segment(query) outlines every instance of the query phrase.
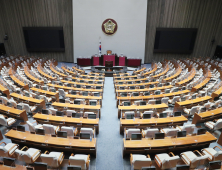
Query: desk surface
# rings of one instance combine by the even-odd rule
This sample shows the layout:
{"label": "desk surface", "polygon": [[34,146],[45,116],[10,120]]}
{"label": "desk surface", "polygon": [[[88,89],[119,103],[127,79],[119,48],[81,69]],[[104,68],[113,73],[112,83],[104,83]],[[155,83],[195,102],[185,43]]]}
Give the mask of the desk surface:
{"label": "desk surface", "polygon": [[50,79],[55,80],[56,78],[57,77],[53,77],[47,74],[43,71],[42,72],[41,65],[42,64],[38,64],[37,69],[40,74]]}
{"label": "desk surface", "polygon": [[98,92],[103,92],[103,89],[90,89],[76,88],[72,87],[62,86],[54,84],[46,84],[51,87],[59,88],[67,90],[82,91]]}
{"label": "desk surface", "polygon": [[44,102],[44,99],[37,99],[30,97],[23,96],[19,94],[15,93],[11,93],[10,96],[12,97],[19,98],[19,99],[31,102],[38,104],[42,104],[40,103]]}
{"label": "desk surface", "polygon": [[182,70],[181,66],[179,64],[179,67],[174,75],[171,76],[164,79],[162,80],[166,81],[169,81],[175,78],[181,74]]}
{"label": "desk surface", "polygon": [[70,98],[81,99],[87,99],[98,100],[102,100],[102,96],[88,96],[78,95],[66,94],[66,97]]}
{"label": "desk surface", "polygon": [[152,70],[148,72],[144,73],[144,75],[148,75],[156,71],[157,69],[157,64],[155,63]]}
{"label": "desk surface", "polygon": [[211,99],[211,97],[209,96],[203,96],[205,97],[200,97],[192,100],[188,100],[181,102],[177,102],[175,103],[175,107],[179,107],[188,105],[201,102],[206,101]]}
{"label": "desk surface", "polygon": [[88,109],[97,110],[101,109],[101,105],[92,106],[90,105],[75,105],[77,104],[64,103],[54,102],[53,104],[52,102],[52,106],[60,107],[64,107],[76,109]]}
{"label": "desk surface", "polygon": [[27,166],[20,165],[16,165],[16,167],[12,167],[8,166],[0,165],[0,170],[27,170],[26,167]]}
{"label": "desk surface", "polygon": [[188,82],[194,78],[196,73],[196,69],[194,68],[193,67],[191,71],[193,72],[188,76],[189,77],[181,81],[176,83],[177,86],[180,86]]}
{"label": "desk surface", "polygon": [[55,96],[59,94],[58,92],[54,92],[48,91],[45,90],[32,87],[31,90],[37,92],[48,95]]}
{"label": "desk surface", "polygon": [[24,140],[27,142],[31,142],[43,144],[53,145],[67,147],[65,146],[74,147],[78,147],[91,148],[95,148],[96,146],[96,139],[93,138],[92,141],[88,140],[74,139],[65,138],[61,138],[55,137],[47,136],[32,134],[28,131],[24,132],[22,132],[15,130],[11,130],[5,134],[6,137],[11,139],[15,139]]}
{"label": "desk surface", "polygon": [[69,76],[68,75],[61,73],[54,69],[52,63],[50,63],[50,69],[55,73],[60,76],[65,77]]}
{"label": "desk surface", "polygon": [[120,106],[119,104],[118,109],[121,110],[135,110],[135,109],[139,110],[154,109],[165,108],[169,108],[167,107],[169,106],[164,103],[160,104],[152,105],[148,104],[150,105],[138,106],[134,105],[128,106]]}
{"label": "desk surface", "polygon": [[210,80],[212,78],[205,78],[204,81],[203,81],[199,84],[193,87],[191,91],[192,92],[194,92],[206,85]]}
{"label": "desk surface", "polygon": [[40,80],[29,73],[29,70],[27,65],[26,67],[25,65],[24,70],[25,75],[33,81],[38,82],[38,83],[42,84],[45,82],[42,80]]}
{"label": "desk surface", "polygon": [[83,82],[85,83],[75,82],[71,81],[61,80],[61,82],[66,83],[79,85],[92,86],[99,86],[103,87],[104,86],[104,82],[101,84],[91,84],[87,83]]}
{"label": "desk surface", "polygon": [[165,74],[169,71],[170,68],[168,64],[167,65],[166,69],[162,72],[156,75],[155,75],[151,77],[156,78],[161,76]]}

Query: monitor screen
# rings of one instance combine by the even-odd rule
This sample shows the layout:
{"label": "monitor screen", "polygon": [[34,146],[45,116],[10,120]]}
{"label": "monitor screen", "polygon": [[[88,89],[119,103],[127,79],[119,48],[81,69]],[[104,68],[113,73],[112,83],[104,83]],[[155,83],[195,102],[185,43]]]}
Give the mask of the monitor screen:
{"label": "monitor screen", "polygon": [[160,93],[160,91],[156,91],[155,94],[155,95],[159,95]]}
{"label": "monitor screen", "polygon": [[21,125],[17,126],[17,131],[20,131],[25,132],[25,126],[19,126]]}
{"label": "monitor screen", "polygon": [[25,93],[26,98],[27,97],[30,97],[30,94],[29,93]]}
{"label": "monitor screen", "polygon": [[135,83],[139,84],[141,82],[139,81],[135,81]]}
{"label": "monitor screen", "polygon": [[128,101],[123,103],[124,105],[125,106],[130,106],[131,105],[130,102],[129,103]]}
{"label": "monitor screen", "polygon": [[93,84],[93,81],[90,81],[87,83],[92,84]]}
{"label": "monitor screen", "polygon": [[127,84],[132,84],[132,82],[127,82]]}
{"label": "monitor screen", "polygon": [[73,79],[72,78],[72,82],[75,82],[77,80]]}
{"label": "monitor screen", "polygon": [[88,96],[88,92],[84,92],[86,91],[82,92],[83,97],[84,96]]}
{"label": "monitor screen", "polygon": [[81,88],[81,85],[76,85],[76,88]]}
{"label": "monitor screen", "polygon": [[202,107],[200,111],[201,112],[206,112],[206,107]]}
{"label": "monitor screen", "polygon": [[12,103],[8,102],[7,101],[7,105],[8,107],[12,107]]}
{"label": "monitor screen", "polygon": [[135,134],[131,134],[131,140],[141,140],[142,138],[142,134],[140,133],[133,133]]}
{"label": "monitor screen", "polygon": [[155,133],[155,139],[164,139],[165,137],[165,133]]}
{"label": "monitor screen", "polygon": [[65,131],[57,131],[57,137],[66,138],[67,138],[67,132]]}
{"label": "monitor screen", "polygon": [[191,54],[193,50],[197,33],[197,29],[195,28],[156,28],[155,42],[154,45],[154,53],[178,53]]}
{"label": "monitor screen", "polygon": [[135,87],[134,86],[130,86],[130,89],[135,89]]}
{"label": "monitor screen", "polygon": [[160,113],[159,116],[159,118],[166,118],[167,117],[167,113]]}
{"label": "monitor screen", "polygon": [[43,90],[47,91],[48,90],[47,87],[43,87]]}
{"label": "monitor screen", "polygon": [[150,85],[149,88],[154,88],[154,85]]}
{"label": "monitor screen", "polygon": [[91,89],[91,86],[86,86],[86,89]]}
{"label": "monitor screen", "polygon": [[90,139],[90,134],[88,133],[80,133],[80,139]]}
{"label": "monitor screen", "polygon": [[81,166],[77,166],[69,165],[67,168],[67,170],[81,170]]}
{"label": "monitor screen", "polygon": [[23,31],[26,45],[27,51],[32,52],[64,52],[65,50],[64,38],[63,31],[63,27],[23,27]]}
{"label": "monitor screen", "polygon": [[3,101],[0,99],[0,103],[1,105]]}
{"label": "monitor screen", "polygon": [[60,104],[61,103],[65,103],[65,99],[59,99]]}
{"label": "monitor screen", "polygon": [[76,95],[76,91],[73,91],[72,89],[71,93],[72,95]]}
{"label": "monitor screen", "polygon": [[121,86],[119,86],[121,87],[118,89],[123,90],[126,88]]}
{"label": "monitor screen", "polygon": [[60,111],[56,111],[56,116],[64,116],[64,112]]}
{"label": "monitor screen", "polygon": [[174,117],[177,117],[182,115],[182,113],[180,112],[174,112]]}
{"label": "monitor screen", "polygon": [[96,114],[88,114],[88,119],[96,119]]}
{"label": "monitor screen", "polygon": [[196,95],[194,95],[193,94],[192,99],[196,99]]}
{"label": "monitor screen", "polygon": [[209,162],[209,170],[221,169],[221,161],[211,161],[213,162]]}
{"label": "monitor screen", "polygon": [[198,128],[197,135],[205,134],[206,133],[206,129],[202,128],[200,128],[199,130]]}
{"label": "monitor screen", "polygon": [[47,164],[45,163],[36,162],[29,165],[33,167],[34,167],[35,170],[47,170]]}
{"label": "monitor screen", "polygon": [[145,89],[145,86],[140,86],[140,89]]}
{"label": "monitor screen", "polygon": [[121,93],[121,97],[127,97],[127,93]]}
{"label": "monitor screen", "polygon": [[84,83],[84,80],[80,80],[80,83]]}
{"label": "monitor screen", "polygon": [[15,158],[10,158],[4,157],[3,160],[4,165],[7,166],[15,167]]}
{"label": "monitor screen", "polygon": [[36,134],[39,135],[45,135],[45,130],[43,129],[36,129]]}
{"label": "monitor screen", "polygon": [[190,170],[190,166],[188,165],[177,165],[177,169],[175,170]]}
{"label": "monitor screen", "polygon": [[38,95],[35,96],[36,99],[40,99],[40,96]]}
{"label": "monitor screen", "polygon": [[143,114],[143,119],[150,119],[151,118],[151,114]]}
{"label": "monitor screen", "polygon": [[101,89],[101,86],[96,86],[96,89]]}
{"label": "monitor screen", "polygon": [[146,105],[146,101],[140,101],[140,105]]}
{"label": "monitor screen", "polygon": [[134,114],[126,114],[126,119],[134,119]]}
{"label": "monitor screen", "polygon": [[139,93],[136,92],[136,93],[131,94],[134,96],[139,96]]}
{"label": "monitor screen", "polygon": [[72,113],[72,117],[79,118],[81,117],[80,113]]}
{"label": "monitor screen", "polygon": [[96,106],[97,104],[97,102],[95,101],[90,101],[90,103],[89,101],[90,105]]}
{"label": "monitor screen", "polygon": [[49,110],[43,109],[42,110],[42,114],[48,115],[49,114]]}
{"label": "monitor screen", "polygon": [[117,80],[121,80],[121,78],[117,78]]}
{"label": "monitor screen", "polygon": [[94,93],[94,96],[100,96],[100,93]]}
{"label": "monitor screen", "polygon": [[22,110],[23,110],[23,106],[21,105],[17,105],[17,109]]}
{"label": "monitor screen", "polygon": [[149,96],[150,94],[150,92],[145,92],[144,94],[145,96]]}
{"label": "monitor screen", "polygon": [[177,133],[177,137],[186,137],[186,133],[188,132],[185,131],[178,131]]}
{"label": "monitor screen", "polygon": [[124,83],[122,82],[117,83],[120,85],[121,85]]}
{"label": "monitor screen", "polygon": [[76,104],[80,105],[80,101],[78,100],[74,100],[74,104]]}
{"label": "monitor screen", "polygon": [[156,100],[155,104],[156,103],[157,104],[161,104],[161,100]]}

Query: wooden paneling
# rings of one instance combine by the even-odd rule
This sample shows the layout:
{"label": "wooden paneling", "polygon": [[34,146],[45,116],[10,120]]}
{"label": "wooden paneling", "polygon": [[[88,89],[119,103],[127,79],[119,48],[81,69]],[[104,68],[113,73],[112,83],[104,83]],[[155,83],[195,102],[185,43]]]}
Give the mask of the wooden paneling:
{"label": "wooden paneling", "polygon": [[[147,11],[146,37],[145,52],[145,63],[149,63],[155,61],[161,61],[164,59],[195,57],[203,56],[201,57],[213,56],[216,46],[222,43],[222,36],[221,32],[222,28],[222,0],[148,0]],[[187,28],[198,28],[198,32],[194,49],[192,55],[178,54],[153,53],[153,50],[155,38],[155,32],[157,27]],[[215,37],[216,42],[211,46],[211,40]]]}
{"label": "wooden paneling", "polygon": [[[12,54],[17,55],[17,54],[24,55],[33,56],[54,58],[59,61],[73,62],[73,27],[72,0],[0,0],[0,43],[3,39],[6,32],[9,38],[7,41],[4,41],[7,54],[8,55]],[[31,53],[27,52],[24,39],[22,27],[25,26],[32,27],[58,26],[62,26],[64,31],[65,52],[59,52],[37,53]]]}

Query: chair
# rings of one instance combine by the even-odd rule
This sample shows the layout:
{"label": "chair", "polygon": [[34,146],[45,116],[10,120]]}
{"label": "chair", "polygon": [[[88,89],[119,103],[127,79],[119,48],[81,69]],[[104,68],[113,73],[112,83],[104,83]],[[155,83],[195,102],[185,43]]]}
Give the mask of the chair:
{"label": "chair", "polygon": [[184,108],[183,112],[184,111],[186,114],[195,115],[193,114],[198,113],[199,109],[200,106],[195,106],[190,109]]}
{"label": "chair", "polygon": [[63,98],[67,95],[65,94],[69,94],[63,90],[65,89],[58,89],[59,95],[60,96],[62,96]]}
{"label": "chair", "polygon": [[154,138],[155,137],[155,133],[159,133],[159,129],[157,128],[155,128],[153,129],[150,128],[142,131],[144,136],[146,137],[144,138]]}
{"label": "chair", "polygon": [[[164,153],[155,155],[155,161],[158,167],[162,169],[168,169],[176,167],[177,163],[180,159],[180,157],[179,156],[175,156],[171,151],[169,154]],[[170,153],[173,156],[171,157],[170,158]]]}
{"label": "chair", "polygon": [[161,99],[161,103],[164,103],[168,105],[169,97],[165,97]]}
{"label": "chair", "polygon": [[39,124],[35,126],[33,125],[34,124],[29,121],[26,121],[26,123],[27,123],[29,127],[29,131],[31,132],[35,132],[37,128],[38,129],[43,129],[43,126],[40,124]]}
{"label": "chair", "polygon": [[154,100],[150,100],[149,99],[148,104],[155,105],[156,101],[155,98]]}
{"label": "chair", "polygon": [[[208,160],[211,161],[221,161],[222,159],[222,150],[219,146],[215,146],[214,148],[205,148],[201,150],[203,154],[208,156]],[[217,151],[216,151],[215,148],[218,148],[221,150]]]}
{"label": "chair", "polygon": [[[47,151],[46,150],[44,154],[41,154],[40,159],[41,157],[42,162],[45,163],[49,166],[53,168],[57,168],[62,164],[64,157],[64,156],[63,152],[50,152],[50,153]],[[47,154],[48,153],[50,154]]]}
{"label": "chair", "polygon": [[69,158],[69,165],[80,166],[82,170],[89,170],[90,160],[90,155],[77,154],[73,155],[75,154],[71,154],[71,156]]}
{"label": "chair", "polygon": [[[189,165],[191,169],[192,168],[195,168],[201,165],[204,165],[205,162],[208,158],[208,156],[206,155],[203,156],[199,151],[195,150],[196,151],[191,152],[193,151],[189,151],[181,153],[181,159],[187,164],[185,165]],[[193,152],[197,152],[200,156],[198,156]]]}
{"label": "chair", "polygon": [[213,130],[217,130],[222,128],[222,119],[219,119],[215,122],[217,123],[215,123],[211,121],[205,122],[205,127],[206,125],[209,129]]}
{"label": "chair", "polygon": [[86,133],[90,134],[91,137],[94,137],[94,132],[93,128],[80,128],[80,133]]}
{"label": "chair", "polygon": [[[37,149],[33,148],[29,148],[26,146],[24,146],[21,150],[17,149],[16,149],[15,153],[17,154],[18,160],[26,162],[26,164],[30,164],[35,162],[37,160],[41,153],[41,151]],[[24,151],[22,151],[26,148],[28,150]]]}
{"label": "chair", "polygon": [[7,118],[6,116],[0,115],[0,125],[5,126],[10,126],[16,122],[16,119],[12,118]]}
{"label": "chair", "polygon": [[175,104],[175,103],[180,101],[180,96],[174,96],[172,100],[168,100],[169,103],[174,104]]}
{"label": "chair", "polygon": [[154,112],[152,111],[144,111],[143,115],[146,114],[150,114],[152,118],[154,116]]}
{"label": "chair", "polygon": [[136,133],[140,133],[140,129],[127,129],[125,132],[126,139],[127,138],[131,138],[131,135]]}
{"label": "chair", "polygon": [[161,129],[161,132],[166,134],[164,135],[167,137],[173,137],[177,136],[177,132],[180,131],[178,129],[168,128],[165,128]]}
{"label": "chair", "polygon": [[88,114],[96,114],[93,112],[84,112],[84,117],[88,117]]}
{"label": "chair", "polygon": [[49,108],[49,110],[52,115],[56,115],[56,113],[58,110],[53,108]]}
{"label": "chair", "polygon": [[8,143],[6,144],[5,142],[1,142],[0,145],[3,144],[6,146],[0,146],[0,153],[1,157],[12,157],[12,155],[13,155],[15,151],[19,146],[20,145],[12,143]]}
{"label": "chair", "polygon": [[189,124],[191,125],[177,126],[176,129],[178,129],[180,131],[186,131],[187,134],[193,134],[195,128],[196,128],[195,124]]}
{"label": "chair", "polygon": [[48,134],[55,135],[59,129],[59,126],[55,126],[48,124],[43,124],[43,129],[45,130],[45,134]]}
{"label": "chair", "polygon": [[141,169],[146,167],[150,167],[152,164],[152,162],[150,157],[148,154],[147,156],[139,154],[130,154],[130,162],[133,169]]}
{"label": "chair", "polygon": [[131,115],[135,116],[135,112],[133,111],[128,111],[126,112],[125,113],[125,118],[127,118],[127,115]]}
{"label": "chair", "polygon": [[74,132],[78,129],[71,127],[62,126],[61,129],[61,131],[66,131],[67,132],[67,136],[72,137],[74,136]]}

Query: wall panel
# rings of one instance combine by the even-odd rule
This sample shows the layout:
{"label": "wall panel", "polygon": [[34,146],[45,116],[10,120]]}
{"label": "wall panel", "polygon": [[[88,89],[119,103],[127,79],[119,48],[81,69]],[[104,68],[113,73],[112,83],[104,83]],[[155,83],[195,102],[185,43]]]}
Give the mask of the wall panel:
{"label": "wall panel", "polygon": [[[222,42],[221,30],[222,26],[222,0],[159,0],[149,0],[147,6],[147,15],[146,34],[145,57],[145,63],[149,63],[155,61],[161,61],[165,59],[195,57],[203,56],[201,57],[211,56],[213,55],[217,44],[221,44]],[[157,27],[164,27],[187,28],[198,28],[198,32],[194,49],[193,53],[191,55],[183,54],[179,54],[153,53],[154,42],[155,38],[155,32]],[[211,40],[215,37],[216,41],[214,45],[211,45]]]}
{"label": "wall panel", "polygon": [[[72,0],[0,0],[0,4],[1,8],[0,13],[0,41],[1,43],[6,32],[10,40],[4,42],[6,49],[8,55],[12,54],[16,55],[18,54],[23,55],[45,57],[54,58],[59,61],[73,62],[73,22],[72,17],[73,19],[72,8]],[[37,53],[31,53],[27,52],[24,39],[22,28],[25,26],[35,27],[56,26],[62,26],[64,31],[65,52],[59,52]]]}

